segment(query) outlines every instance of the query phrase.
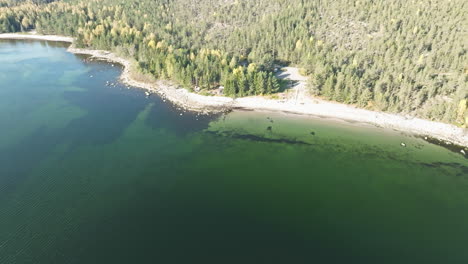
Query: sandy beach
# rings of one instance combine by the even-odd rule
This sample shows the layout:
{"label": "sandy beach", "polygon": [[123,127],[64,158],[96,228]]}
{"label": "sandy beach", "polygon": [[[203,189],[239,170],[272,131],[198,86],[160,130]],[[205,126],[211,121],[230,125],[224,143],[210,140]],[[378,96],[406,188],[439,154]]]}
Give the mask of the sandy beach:
{"label": "sandy beach", "polygon": [[33,33],[25,34],[27,33],[21,33],[23,34],[17,33],[3,33],[5,34],[0,34],[0,39],[22,39],[41,40],[54,41],[63,42],[67,42],[72,43],[74,38],[70,37],[53,35],[40,35]]}
{"label": "sandy beach", "polygon": [[[233,99],[229,97],[215,96],[206,96],[194,93],[165,81],[144,82],[138,81],[131,77],[131,62],[108,51],[81,49],[75,48],[71,45],[67,51],[77,54],[86,54],[96,58],[118,63],[123,65],[124,69],[120,78],[123,83],[144,89],[157,94],[186,109],[203,112],[223,111],[241,109],[283,112],[339,119],[372,124],[377,126],[434,138],[466,147],[468,147],[468,130],[448,124],[406,116],[366,110],[343,104],[330,102],[308,96],[301,90],[293,91],[293,95],[283,99],[272,99],[258,96]],[[29,34],[0,34],[0,39],[26,39],[56,41],[73,43],[73,38],[61,36]]]}

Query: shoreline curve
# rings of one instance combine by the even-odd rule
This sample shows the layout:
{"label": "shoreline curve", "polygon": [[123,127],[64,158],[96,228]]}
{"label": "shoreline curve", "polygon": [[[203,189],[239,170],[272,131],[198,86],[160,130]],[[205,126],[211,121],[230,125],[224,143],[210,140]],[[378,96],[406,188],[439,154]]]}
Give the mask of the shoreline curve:
{"label": "shoreline curve", "polygon": [[108,51],[74,48],[73,43],[74,38],[65,36],[10,33],[0,34],[0,39],[27,40],[40,40],[72,43],[66,51],[76,54],[84,54],[99,59],[122,64],[123,70],[120,79],[124,84],[148,90],[186,109],[203,113],[222,112],[239,109],[255,110],[288,113],[304,115],[325,117],[352,121],[369,124],[384,128],[407,132],[422,136],[426,136],[459,145],[468,150],[468,129],[449,124],[395,114],[367,110],[348,105],[326,101],[310,97],[300,103],[294,100],[284,100],[270,99],[259,96],[236,98],[217,96],[206,96],[190,92],[186,89],[178,86],[167,81],[159,80],[152,82],[142,82],[131,77],[132,62],[113,53]]}

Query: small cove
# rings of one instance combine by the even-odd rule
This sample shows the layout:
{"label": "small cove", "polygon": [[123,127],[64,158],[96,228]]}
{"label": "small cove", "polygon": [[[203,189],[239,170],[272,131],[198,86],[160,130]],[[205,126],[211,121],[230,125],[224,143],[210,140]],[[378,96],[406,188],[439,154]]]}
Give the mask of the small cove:
{"label": "small cove", "polygon": [[[465,248],[468,243],[468,161],[463,156],[414,136],[370,126],[276,113],[235,111],[227,114],[206,116],[180,109],[156,96],[146,97],[141,89],[129,89],[117,81],[122,68],[99,61],[85,62],[86,56],[79,56],[66,52],[67,44],[38,41],[2,41],[0,45],[0,208],[0,263],[186,263],[197,262],[238,263],[431,263],[466,263],[468,256]],[[114,82],[115,86],[106,86],[107,81]]]}

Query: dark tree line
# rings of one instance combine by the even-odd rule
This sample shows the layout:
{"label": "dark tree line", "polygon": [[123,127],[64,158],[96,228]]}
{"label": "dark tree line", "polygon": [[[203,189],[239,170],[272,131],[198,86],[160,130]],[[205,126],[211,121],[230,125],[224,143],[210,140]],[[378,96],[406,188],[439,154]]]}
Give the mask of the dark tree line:
{"label": "dark tree line", "polygon": [[309,88],[312,94],[328,99],[377,110],[415,115],[420,117],[463,125],[467,123],[468,71],[467,54],[468,2],[463,0],[406,1],[402,0],[322,0],[318,1],[298,0],[138,0],[70,0],[44,4],[0,0],[0,32],[14,32],[35,29],[41,33],[70,35],[76,37],[79,46],[113,50],[136,59],[141,70],[158,78],[173,80],[188,88],[196,86],[208,90],[223,86],[227,95],[238,96],[273,93],[279,90],[279,85],[272,72],[276,64],[297,64],[310,78]]}

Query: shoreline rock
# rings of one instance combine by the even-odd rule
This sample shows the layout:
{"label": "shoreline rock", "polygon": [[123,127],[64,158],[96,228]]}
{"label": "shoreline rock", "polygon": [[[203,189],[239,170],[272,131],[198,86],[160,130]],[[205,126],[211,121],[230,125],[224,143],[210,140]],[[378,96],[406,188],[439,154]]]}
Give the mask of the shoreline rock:
{"label": "shoreline rock", "polygon": [[[203,113],[220,112],[235,110],[246,110],[279,112],[289,114],[294,114],[334,118],[369,124],[384,128],[413,133],[419,135],[426,135],[462,146],[468,147],[468,129],[460,128],[453,125],[416,118],[409,118],[405,116],[361,109],[348,105],[330,102],[310,97],[300,104],[294,100],[282,100],[268,99],[264,97],[247,97],[234,99],[220,96],[205,96],[190,92],[166,81],[158,80],[153,83],[137,81],[131,77],[131,62],[108,51],[75,48],[72,44],[67,50],[72,53],[90,55],[95,58],[102,59],[123,65],[123,71],[119,79],[125,84],[148,90],[161,96],[164,100],[168,100],[186,109]],[[62,36],[8,33],[0,35],[0,39],[27,39],[66,42],[73,43],[73,38]]]}

